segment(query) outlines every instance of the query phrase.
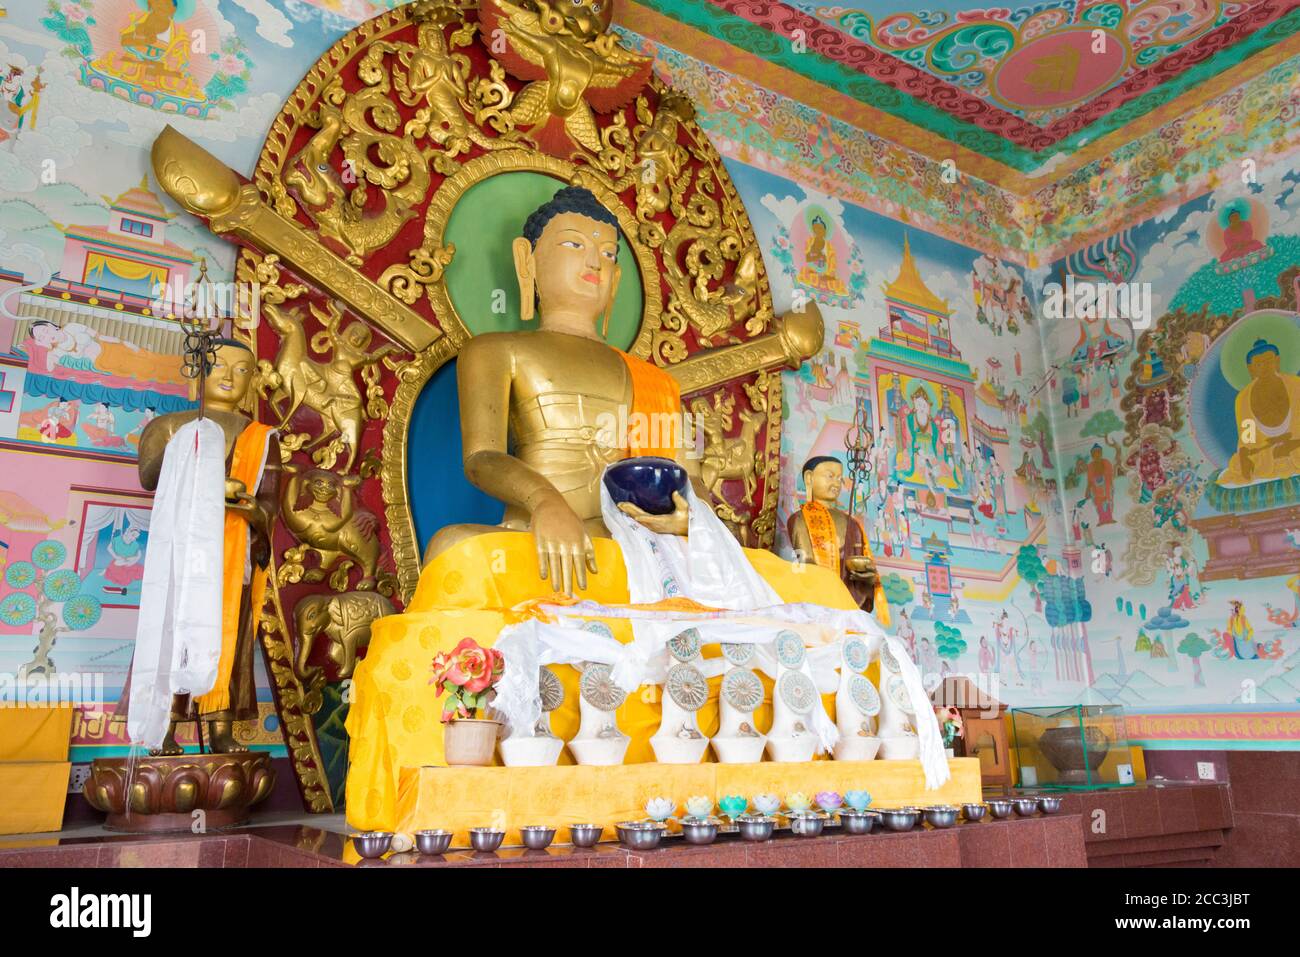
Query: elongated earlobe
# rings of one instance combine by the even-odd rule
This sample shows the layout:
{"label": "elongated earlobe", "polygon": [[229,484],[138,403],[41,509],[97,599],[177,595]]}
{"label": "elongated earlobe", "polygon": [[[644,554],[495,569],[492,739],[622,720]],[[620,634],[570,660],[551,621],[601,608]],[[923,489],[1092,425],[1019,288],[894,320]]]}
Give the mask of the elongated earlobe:
{"label": "elongated earlobe", "polygon": [[621,268],[616,265],[612,279],[608,303],[603,318],[601,334],[603,338],[607,338],[609,326],[615,301],[621,273]]}
{"label": "elongated earlobe", "polygon": [[525,237],[517,237],[512,244],[512,251],[520,296],[520,320],[527,322],[534,318],[535,310],[534,258],[531,243]]}

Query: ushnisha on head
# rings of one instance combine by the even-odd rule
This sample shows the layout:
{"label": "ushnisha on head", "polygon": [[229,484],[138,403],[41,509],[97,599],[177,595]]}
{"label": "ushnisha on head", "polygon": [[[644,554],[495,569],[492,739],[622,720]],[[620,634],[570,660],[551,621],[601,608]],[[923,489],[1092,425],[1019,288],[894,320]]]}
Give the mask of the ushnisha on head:
{"label": "ushnisha on head", "polygon": [[566,187],[528,217],[520,237],[513,241],[512,250],[520,294],[521,319],[527,321],[539,314],[541,328],[593,337],[596,319],[603,317],[601,335],[606,335],[620,276],[618,261],[619,233],[618,219],[602,205],[590,191],[581,187]]}

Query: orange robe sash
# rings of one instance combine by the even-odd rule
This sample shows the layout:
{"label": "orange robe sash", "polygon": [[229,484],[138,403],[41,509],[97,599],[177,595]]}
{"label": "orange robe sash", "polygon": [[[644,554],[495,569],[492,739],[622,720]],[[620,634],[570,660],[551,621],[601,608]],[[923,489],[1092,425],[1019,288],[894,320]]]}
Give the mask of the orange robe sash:
{"label": "orange robe sash", "polygon": [[[196,699],[199,714],[208,714],[227,710],[230,706],[230,684],[238,638],[242,593],[249,567],[249,524],[239,512],[227,508],[224,523],[222,616],[222,642],[216,682],[212,690]],[[264,423],[252,422],[240,435],[234,446],[230,477],[243,483],[249,494],[255,494],[260,483],[266,457],[269,437],[274,430]],[[250,580],[251,589],[250,598],[255,633],[259,614],[264,600],[267,574],[265,569],[253,567]]]}
{"label": "orange robe sash", "polygon": [[[842,544],[836,531],[831,511],[817,501],[807,501],[800,508],[813,548],[813,557],[815,564],[830,569],[838,575],[840,571]],[[878,586],[875,591],[873,613],[882,627],[890,628],[891,618],[883,587]],[[872,554],[864,528],[859,519],[850,515],[849,520],[857,523],[862,554],[870,558]]]}
{"label": "orange robe sash", "polygon": [[659,456],[675,460],[682,445],[682,422],[679,385],[672,375],[648,362],[618,350],[625,362],[632,380],[633,392],[632,408],[628,426],[628,456]]}

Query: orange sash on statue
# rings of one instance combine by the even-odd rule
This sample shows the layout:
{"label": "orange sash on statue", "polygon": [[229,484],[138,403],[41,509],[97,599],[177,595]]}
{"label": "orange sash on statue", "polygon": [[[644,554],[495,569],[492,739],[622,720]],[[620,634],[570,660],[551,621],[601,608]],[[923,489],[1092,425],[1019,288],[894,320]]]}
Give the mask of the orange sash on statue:
{"label": "orange sash on statue", "polygon": [[[813,547],[814,563],[840,574],[840,556],[842,544],[837,533],[830,510],[817,501],[810,501],[803,504],[800,509]],[[890,616],[883,588],[876,587],[873,607],[873,612],[882,627],[890,627]],[[862,554],[869,558],[873,556],[862,524],[855,516],[849,516],[849,520],[858,523]]]}
{"label": "orange sash on statue", "polygon": [[679,386],[671,374],[646,361],[617,350],[624,360],[631,376],[633,389],[632,413],[629,418],[628,433],[629,456],[659,456],[675,460],[681,443],[682,422]]}
{"label": "orange sash on statue", "polygon": [[[230,707],[230,683],[239,631],[241,600],[248,563],[249,526],[245,517],[227,508],[224,522],[222,621],[222,643],[216,682],[212,690],[196,699],[199,714],[209,714],[226,710]],[[272,427],[253,421],[240,435],[234,446],[230,477],[243,483],[249,494],[255,494],[260,483]],[[257,619],[264,600],[267,574],[265,569],[252,569],[250,598],[255,632]]]}
{"label": "orange sash on statue", "polygon": [[817,501],[808,501],[801,506],[801,511],[813,548],[813,558],[816,564],[829,569],[838,574],[840,570],[840,555],[841,545],[830,510]]}

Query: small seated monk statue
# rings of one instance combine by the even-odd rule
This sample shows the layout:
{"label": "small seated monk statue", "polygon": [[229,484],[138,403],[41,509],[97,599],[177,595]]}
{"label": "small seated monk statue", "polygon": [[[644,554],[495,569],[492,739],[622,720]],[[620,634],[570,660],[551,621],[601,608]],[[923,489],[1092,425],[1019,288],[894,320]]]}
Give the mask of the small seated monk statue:
{"label": "small seated monk statue", "polygon": [[803,463],[802,475],[808,500],[787,520],[787,531],[799,562],[819,565],[837,572],[853,597],[864,610],[875,612],[882,625],[888,625],[889,617],[878,573],[862,525],[858,519],[838,508],[838,501],[843,485],[843,466],[839,460],[830,456],[816,456]]}
{"label": "small seated monk statue", "polygon": [[[175,694],[165,738],[155,754],[180,754],[183,750],[175,740],[176,721],[203,720],[208,724],[208,744],[212,753],[242,753],[249,749],[236,741],[233,722],[258,719],[254,670],[257,623],[264,597],[281,462],[278,442],[272,427],[252,420],[239,410],[249,393],[258,365],[250,348],[234,339],[218,339],[213,367],[205,379],[202,415],[216,423],[224,434],[226,455],[225,506],[221,649],[216,685],[192,701],[188,694]],[[201,415],[199,409],[166,414],[151,421],[140,436],[138,470],[141,487],[150,491],[157,489],[168,443],[181,427]],[[118,714],[125,717],[130,696],[130,678],[119,699]]]}

